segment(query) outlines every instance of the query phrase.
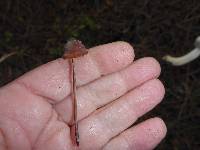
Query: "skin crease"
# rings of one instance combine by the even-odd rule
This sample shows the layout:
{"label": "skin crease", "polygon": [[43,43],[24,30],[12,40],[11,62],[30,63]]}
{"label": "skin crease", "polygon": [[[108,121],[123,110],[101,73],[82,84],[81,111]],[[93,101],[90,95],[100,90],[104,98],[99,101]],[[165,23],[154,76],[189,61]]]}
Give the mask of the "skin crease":
{"label": "skin crease", "polygon": [[158,118],[153,118],[129,128],[137,119],[155,107],[162,99],[164,95],[164,88],[161,82],[157,78],[160,73],[160,67],[157,61],[152,58],[144,58],[134,61],[134,52],[132,47],[126,42],[114,42],[89,49],[88,54],[75,60],[75,69],[78,88],[77,90],[78,104],[79,134],[80,132],[80,148],[73,147],[70,135],[70,127],[72,110],[70,94],[71,90],[70,88],[69,67],[68,61],[62,59],[58,59],[43,65],[29,72],[12,82],[1,88],[0,89],[0,149],[3,150],[42,150],[46,149],[51,150],[61,150],[78,149],[82,150],[105,149],[130,149],[147,150],[155,148],[158,143],[164,138],[167,130],[163,121]]}

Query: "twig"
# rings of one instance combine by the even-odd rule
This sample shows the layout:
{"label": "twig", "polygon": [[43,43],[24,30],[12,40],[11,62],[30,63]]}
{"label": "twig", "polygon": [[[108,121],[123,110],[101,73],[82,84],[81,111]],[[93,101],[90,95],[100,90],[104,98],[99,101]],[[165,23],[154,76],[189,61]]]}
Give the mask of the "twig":
{"label": "twig", "polygon": [[0,63],[2,63],[4,61],[8,58],[18,53],[16,52],[10,52],[12,53],[4,54],[4,55],[0,57]]}

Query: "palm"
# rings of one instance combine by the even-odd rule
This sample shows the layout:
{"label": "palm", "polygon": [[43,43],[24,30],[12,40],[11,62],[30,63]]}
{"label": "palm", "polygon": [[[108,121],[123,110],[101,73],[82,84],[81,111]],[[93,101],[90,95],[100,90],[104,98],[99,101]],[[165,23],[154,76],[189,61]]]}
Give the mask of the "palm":
{"label": "palm", "polygon": [[[166,132],[166,128],[162,120],[156,118],[150,119],[129,129],[128,128],[141,116],[150,110],[160,102],[164,94],[164,89],[161,83],[156,79],[161,71],[158,64],[153,58],[146,58],[138,60],[132,63],[133,57],[133,49],[127,44],[122,42],[118,42],[93,48],[87,56],[77,59],[75,64],[76,68],[78,91],[77,89],[78,105],[78,113],[80,140],[80,149],[151,149],[155,147],[164,136]],[[58,59],[40,67],[30,72],[4,87],[0,89],[0,149],[23,150],[28,150],[32,149],[39,150],[65,150],[74,148],[70,134],[70,127],[73,110],[70,95],[69,67],[67,62],[62,59]]]}

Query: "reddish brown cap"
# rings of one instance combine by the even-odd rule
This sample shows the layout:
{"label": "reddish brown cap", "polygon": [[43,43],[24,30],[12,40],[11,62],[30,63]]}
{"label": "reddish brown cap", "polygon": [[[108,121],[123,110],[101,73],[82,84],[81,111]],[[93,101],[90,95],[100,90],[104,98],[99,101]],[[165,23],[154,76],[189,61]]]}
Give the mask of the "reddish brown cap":
{"label": "reddish brown cap", "polygon": [[63,58],[65,59],[76,58],[84,55],[88,53],[88,52],[84,45],[81,41],[77,40],[69,40],[64,46],[64,54]]}

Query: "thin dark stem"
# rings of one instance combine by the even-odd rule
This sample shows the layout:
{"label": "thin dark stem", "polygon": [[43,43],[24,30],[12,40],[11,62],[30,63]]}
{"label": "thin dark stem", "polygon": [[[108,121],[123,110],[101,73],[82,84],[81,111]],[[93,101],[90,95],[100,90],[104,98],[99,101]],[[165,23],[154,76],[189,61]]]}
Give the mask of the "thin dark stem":
{"label": "thin dark stem", "polygon": [[72,93],[73,103],[74,111],[73,118],[74,128],[75,132],[74,130],[75,136],[75,141],[77,146],[79,146],[79,135],[78,128],[77,113],[77,105],[76,90],[76,82],[75,73],[74,66],[74,62],[73,58],[71,59],[70,59],[72,70]]}

